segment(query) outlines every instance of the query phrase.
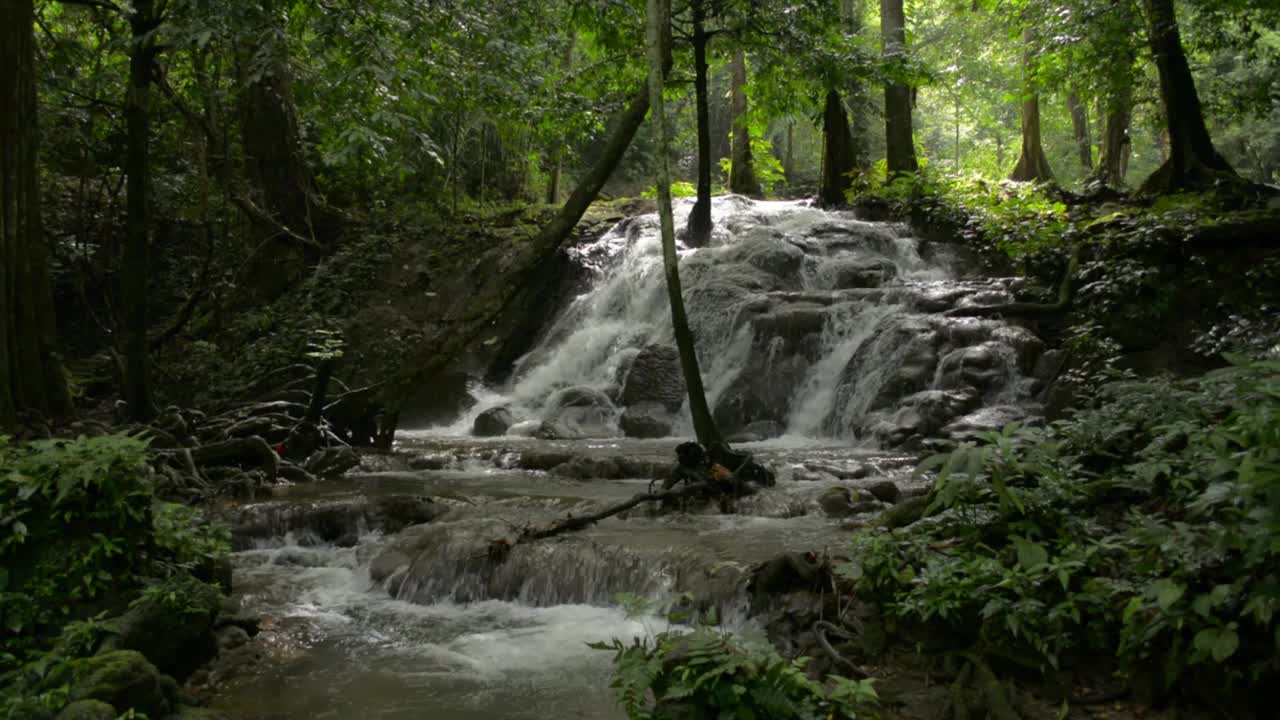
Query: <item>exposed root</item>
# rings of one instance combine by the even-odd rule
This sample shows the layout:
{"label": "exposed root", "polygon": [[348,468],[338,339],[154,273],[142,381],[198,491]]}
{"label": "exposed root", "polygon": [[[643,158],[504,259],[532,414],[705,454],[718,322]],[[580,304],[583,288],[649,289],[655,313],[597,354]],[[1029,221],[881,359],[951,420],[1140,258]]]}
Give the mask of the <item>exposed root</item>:
{"label": "exposed root", "polygon": [[847,669],[854,678],[863,679],[871,677],[870,673],[835,650],[826,636],[827,631],[846,640],[856,639],[851,633],[825,620],[819,620],[813,624],[812,629],[820,645],[834,663]]}

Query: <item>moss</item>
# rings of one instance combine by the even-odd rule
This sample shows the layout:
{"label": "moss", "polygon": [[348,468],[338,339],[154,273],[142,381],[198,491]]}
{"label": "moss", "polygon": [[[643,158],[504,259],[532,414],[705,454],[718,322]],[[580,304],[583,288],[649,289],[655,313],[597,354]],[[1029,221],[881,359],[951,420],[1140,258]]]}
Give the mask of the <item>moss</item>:
{"label": "moss", "polygon": [[72,678],[70,696],[71,701],[97,700],[122,710],[133,709],[153,717],[162,717],[169,707],[177,688],[171,679],[164,678],[154,666],[141,653],[130,650],[119,650],[70,662]]}
{"label": "moss", "polygon": [[113,706],[100,700],[82,700],[71,703],[67,706],[57,715],[56,720],[115,720],[118,714]]}

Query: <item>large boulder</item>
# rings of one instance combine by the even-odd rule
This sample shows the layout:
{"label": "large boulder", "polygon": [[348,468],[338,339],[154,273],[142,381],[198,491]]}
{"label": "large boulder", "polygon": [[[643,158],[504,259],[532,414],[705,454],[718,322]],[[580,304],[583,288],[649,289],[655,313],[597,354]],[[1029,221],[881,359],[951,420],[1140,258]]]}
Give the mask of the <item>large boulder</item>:
{"label": "large boulder", "polygon": [[514,422],[514,417],[510,409],[505,406],[499,406],[482,411],[474,420],[472,434],[477,437],[496,437],[505,435]]}
{"label": "large boulder", "polygon": [[616,436],[616,409],[605,393],[586,387],[572,387],[553,394],[547,402],[542,422],[536,434],[542,439],[572,439],[610,437]]}
{"label": "large boulder", "polygon": [[626,409],[619,420],[619,427],[627,437],[646,439],[667,437],[671,436],[675,419],[672,413],[662,404],[654,402],[644,402]]}
{"label": "large boulder", "polygon": [[673,412],[680,408],[685,398],[685,390],[678,351],[673,347],[661,345],[649,345],[641,350],[630,364],[623,385],[620,401],[623,406],[631,407],[646,403],[656,403]]}
{"label": "large boulder", "polygon": [[111,705],[100,700],[87,699],[74,702],[63,708],[56,717],[56,720],[115,720],[119,715]]}

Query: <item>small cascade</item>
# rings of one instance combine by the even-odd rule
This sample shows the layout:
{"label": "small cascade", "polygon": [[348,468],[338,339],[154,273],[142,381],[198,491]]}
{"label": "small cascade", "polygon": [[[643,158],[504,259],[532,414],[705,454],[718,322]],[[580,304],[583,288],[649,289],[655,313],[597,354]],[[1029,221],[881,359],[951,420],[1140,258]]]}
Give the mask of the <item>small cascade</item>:
{"label": "small cascade", "polygon": [[[708,248],[679,248],[686,304],[714,414],[723,432],[742,441],[783,435],[863,441],[878,446],[911,444],[952,428],[959,434],[981,428],[989,420],[1034,415],[1037,384],[1029,377],[1043,345],[1032,333],[997,320],[950,317],[945,310],[1010,301],[1007,280],[964,280],[947,246],[923,246],[903,225],[863,222],[846,212],[826,212],[798,202],[764,202],[726,195],[712,204],[716,230]],[[656,215],[626,218],[598,240],[572,248],[573,258],[594,278],[588,289],[563,309],[537,346],[516,364],[510,381],[501,388],[477,388],[478,404],[443,434],[469,434],[477,416],[500,407],[511,417],[508,433],[559,439],[620,436],[657,437],[689,434],[687,411],[682,405],[683,383],[672,337]],[[677,226],[682,225],[691,205],[686,201],[677,205]]]}

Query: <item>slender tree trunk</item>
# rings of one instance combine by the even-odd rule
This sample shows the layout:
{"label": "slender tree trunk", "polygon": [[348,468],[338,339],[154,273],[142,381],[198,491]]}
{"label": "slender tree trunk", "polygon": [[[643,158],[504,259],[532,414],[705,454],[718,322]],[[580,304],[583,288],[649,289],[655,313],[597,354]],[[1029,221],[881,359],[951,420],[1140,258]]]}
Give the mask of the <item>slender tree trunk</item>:
{"label": "slender tree trunk", "polygon": [[785,154],[783,163],[785,180],[789,186],[794,183],[795,168],[794,159],[794,141],[795,119],[790,119],[787,124],[786,143]]}
{"label": "slender tree trunk", "polygon": [[1149,41],[1160,79],[1160,87],[1169,133],[1169,158],[1143,185],[1143,190],[1151,192],[1207,186],[1223,175],[1237,176],[1230,165],[1216,150],[1207,129],[1195,84],[1181,41],[1173,0],[1143,0],[1147,15]]}
{"label": "slender tree trunk", "polygon": [[833,89],[827,92],[823,116],[823,135],[824,147],[819,195],[819,203],[824,207],[842,206],[848,202],[846,194],[852,185],[850,173],[855,170],[854,141],[849,126],[849,120],[838,92]]}
{"label": "slender tree trunk", "polygon": [[685,378],[697,442],[709,448],[723,444],[706,399],[692,335],[685,311],[674,235],[669,160],[669,139],[667,134],[663,91],[665,58],[670,52],[670,0],[648,0],[648,47],[650,100],[652,120],[658,139],[657,168],[657,188],[665,273],[676,341]]}
{"label": "slender tree trunk", "polygon": [[151,234],[149,161],[151,84],[156,51],[152,31],[159,25],[154,13],[154,0],[135,0],[129,21],[132,35],[129,68],[129,82],[125,104],[127,142],[126,165],[126,239],[123,255],[121,288],[125,317],[125,379],[124,396],[131,418],[137,421],[148,421],[155,412],[148,375],[149,353],[148,341],[147,282],[149,271]]}
{"label": "slender tree trunk", "polygon": [[[912,119],[912,93],[909,87],[896,81],[885,85],[886,160],[888,173],[891,178],[906,173],[914,173],[919,169],[914,149]],[[887,59],[901,59],[906,55],[905,14],[902,0],[881,0],[881,26],[882,54]]]}
{"label": "slender tree trunk", "polygon": [[1100,158],[1095,178],[1106,185],[1120,186],[1124,183],[1131,146],[1129,134],[1133,101],[1132,97],[1133,89],[1131,77],[1125,77],[1119,81],[1110,89],[1105,112],[1106,118]]}
{"label": "slender tree trunk", "polygon": [[19,429],[20,416],[29,411],[60,418],[70,410],[70,400],[56,343],[41,216],[37,162],[38,140],[33,26],[34,12],[32,0],[8,0],[0,3],[0,211],[0,429]]}
{"label": "slender tree trunk", "polygon": [[748,101],[745,91],[747,79],[745,54],[742,49],[735,49],[731,64],[731,83],[732,113],[734,118],[729,185],[730,192],[751,196],[760,196],[761,189],[754,172],[748,116]]}
{"label": "slender tree trunk", "polygon": [[[546,202],[553,205],[559,202],[562,170],[565,152],[564,140],[562,137],[554,150],[551,170],[548,181]],[[562,56],[560,69],[563,76],[567,77],[572,70],[576,40],[576,32],[570,30],[564,51]]]}
{"label": "slender tree trunk", "polygon": [[1092,142],[1088,117],[1088,112],[1077,91],[1073,90],[1068,94],[1068,103],[1071,114],[1075,140],[1081,165],[1086,175],[1093,171]]}
{"label": "slender tree trunk", "polygon": [[697,161],[697,197],[688,219],[687,232],[687,243],[694,247],[701,247],[709,242],[713,224],[711,212],[712,178],[711,135],[709,105],[707,48],[710,40],[705,28],[705,0],[692,0],[693,32],[692,40],[695,63],[695,92],[698,154]]}
{"label": "slender tree trunk", "polygon": [[1039,100],[1035,87],[1032,48],[1033,37],[1032,30],[1028,26],[1023,33],[1024,48],[1023,57],[1024,83],[1021,116],[1021,126],[1022,144],[1020,157],[1009,179],[1025,182],[1051,182],[1054,178],[1042,145]]}

